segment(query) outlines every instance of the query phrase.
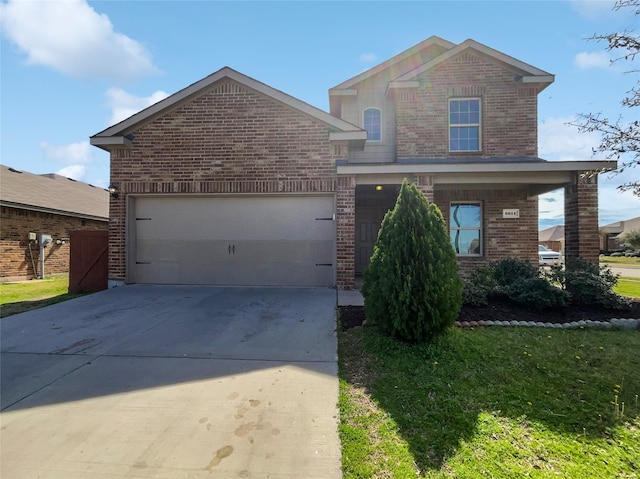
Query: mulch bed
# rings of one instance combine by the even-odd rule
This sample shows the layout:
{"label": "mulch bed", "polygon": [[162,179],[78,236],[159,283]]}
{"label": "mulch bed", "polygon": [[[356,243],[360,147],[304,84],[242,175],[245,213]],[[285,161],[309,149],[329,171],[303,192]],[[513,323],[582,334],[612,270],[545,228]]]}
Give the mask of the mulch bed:
{"label": "mulch bed", "polygon": [[[487,306],[476,307],[470,306],[463,306],[457,319],[461,322],[466,321],[496,320],[501,321],[525,321],[563,323],[584,320],[602,321],[614,318],[625,318],[640,319],[640,301],[632,302],[630,310],[615,310],[596,307],[573,306],[567,309],[538,311],[522,307],[508,301],[503,301],[493,301]],[[362,325],[365,319],[364,308],[360,306],[340,306],[340,321],[343,331]]]}

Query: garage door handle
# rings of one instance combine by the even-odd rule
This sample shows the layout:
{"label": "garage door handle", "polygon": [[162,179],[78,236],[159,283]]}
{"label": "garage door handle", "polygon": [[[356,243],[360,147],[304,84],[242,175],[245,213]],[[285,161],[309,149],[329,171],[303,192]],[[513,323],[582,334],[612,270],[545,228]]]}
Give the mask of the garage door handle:
{"label": "garage door handle", "polygon": [[234,256],[235,254],[235,243],[232,247],[232,252]]}
{"label": "garage door handle", "polygon": [[229,243],[228,248],[228,253],[230,256],[231,252],[231,246]]}

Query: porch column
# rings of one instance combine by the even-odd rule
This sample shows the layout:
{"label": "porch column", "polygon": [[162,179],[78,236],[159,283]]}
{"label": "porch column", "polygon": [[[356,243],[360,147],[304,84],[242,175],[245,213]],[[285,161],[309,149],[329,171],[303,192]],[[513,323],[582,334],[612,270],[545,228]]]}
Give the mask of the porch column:
{"label": "porch column", "polygon": [[599,259],[598,199],[597,175],[587,176],[579,175],[573,183],[564,187],[565,201],[565,257],[570,258],[580,257],[594,263],[598,263]]}
{"label": "porch column", "polygon": [[355,193],[356,183],[355,176],[337,176],[336,222],[337,250],[337,287],[343,289],[353,289],[355,276]]}
{"label": "porch column", "polygon": [[433,177],[429,175],[416,175],[416,181],[415,183],[417,188],[426,196],[431,204],[434,200],[434,194]]}

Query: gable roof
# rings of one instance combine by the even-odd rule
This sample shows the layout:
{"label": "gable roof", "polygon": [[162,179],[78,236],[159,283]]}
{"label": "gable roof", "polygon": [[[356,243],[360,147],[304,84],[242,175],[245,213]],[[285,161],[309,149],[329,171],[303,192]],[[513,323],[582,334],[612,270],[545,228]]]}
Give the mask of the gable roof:
{"label": "gable roof", "polygon": [[143,123],[159,116],[169,109],[187,101],[220,80],[227,78],[239,83],[272,99],[326,124],[331,129],[330,140],[350,140],[363,147],[366,139],[366,132],[359,127],[331,115],[307,103],[236,71],[228,67],[224,67],[216,72],[200,80],[147,108],[116,124],[90,137],[91,144],[98,147],[108,150],[110,146],[117,145],[130,146],[132,139],[127,135]]}
{"label": "gable roof", "polygon": [[343,95],[355,85],[374,75],[391,68],[400,62],[420,53],[430,47],[436,47],[441,49],[442,53],[411,70],[402,74],[389,83],[389,87],[418,86],[408,83],[413,81],[421,74],[450,59],[456,55],[468,49],[472,49],[497,61],[518,72],[516,80],[525,83],[533,83],[541,85],[541,90],[554,81],[554,75],[489,47],[472,39],[468,39],[458,45],[436,36],[432,36],[420,43],[408,49],[386,61],[328,90],[330,95]]}
{"label": "gable roof", "polygon": [[467,39],[436,58],[420,66],[397,79],[400,82],[413,80],[422,73],[448,60],[454,56],[468,49],[472,49],[488,56],[513,68],[522,72],[522,81],[528,83],[553,83],[554,76],[549,73],[482,44],[471,39]]}
{"label": "gable roof", "polygon": [[0,164],[0,205],[5,206],[54,214],[58,214],[102,221],[109,221],[109,193],[104,189],[55,174],[38,175],[17,170]]}
{"label": "gable roof", "polygon": [[359,83],[387,69],[412,56],[417,54],[430,47],[439,47],[443,50],[449,50],[455,46],[455,44],[437,36],[432,36],[387,60],[346,81],[341,83],[329,90],[348,89],[354,85]]}
{"label": "gable roof", "polygon": [[543,230],[539,231],[539,242],[556,241],[562,241],[565,239],[564,234],[564,225],[556,225]]}

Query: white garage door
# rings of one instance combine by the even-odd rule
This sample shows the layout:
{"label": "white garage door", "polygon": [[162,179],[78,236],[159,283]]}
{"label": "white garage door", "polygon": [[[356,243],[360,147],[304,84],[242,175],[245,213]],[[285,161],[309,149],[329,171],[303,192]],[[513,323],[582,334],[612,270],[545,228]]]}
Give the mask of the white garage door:
{"label": "white garage door", "polygon": [[179,284],[247,285],[334,286],[335,228],[333,217],[333,196],[249,196],[244,197],[139,197],[135,199],[135,250],[132,255],[133,281],[137,283]]}

